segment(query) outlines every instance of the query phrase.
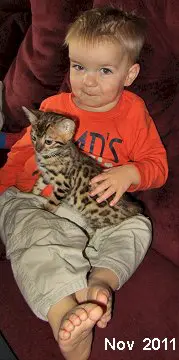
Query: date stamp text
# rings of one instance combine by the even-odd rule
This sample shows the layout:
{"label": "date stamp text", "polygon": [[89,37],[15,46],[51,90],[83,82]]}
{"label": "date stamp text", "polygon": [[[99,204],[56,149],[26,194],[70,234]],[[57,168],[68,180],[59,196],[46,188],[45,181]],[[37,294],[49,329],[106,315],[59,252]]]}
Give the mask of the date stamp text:
{"label": "date stamp text", "polygon": [[[151,339],[146,337],[142,340],[142,344],[141,344],[143,352],[144,351],[157,351],[161,349],[167,350],[171,350],[175,351],[176,347],[176,340],[175,338],[169,339],[168,338],[160,339],[156,337]],[[114,338],[111,339],[105,338],[105,350],[109,350],[109,349],[122,351],[125,349],[129,349],[127,350],[132,351],[134,349],[135,345],[135,341],[133,340],[126,341],[118,340]]]}

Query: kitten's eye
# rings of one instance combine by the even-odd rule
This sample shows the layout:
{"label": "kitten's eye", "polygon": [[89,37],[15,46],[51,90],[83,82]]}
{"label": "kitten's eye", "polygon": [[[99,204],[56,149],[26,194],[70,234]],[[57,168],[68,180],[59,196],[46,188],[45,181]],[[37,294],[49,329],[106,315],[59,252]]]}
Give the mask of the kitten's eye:
{"label": "kitten's eye", "polygon": [[51,140],[50,140],[46,139],[45,142],[46,145],[50,145],[54,142]]}
{"label": "kitten's eye", "polygon": [[36,137],[33,135],[31,135],[31,137],[32,141],[36,141]]}

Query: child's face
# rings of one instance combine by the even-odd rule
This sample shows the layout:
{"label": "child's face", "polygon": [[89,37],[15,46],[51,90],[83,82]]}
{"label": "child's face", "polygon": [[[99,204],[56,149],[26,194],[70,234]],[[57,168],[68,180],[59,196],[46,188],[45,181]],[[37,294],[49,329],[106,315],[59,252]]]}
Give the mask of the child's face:
{"label": "child's face", "polygon": [[127,81],[130,66],[127,63],[126,59],[121,52],[120,47],[113,43],[105,42],[93,46],[83,44],[77,40],[71,40],[69,46],[70,68],[70,80],[75,104],[81,108],[90,111],[108,111],[116,105],[125,86],[130,85]]}

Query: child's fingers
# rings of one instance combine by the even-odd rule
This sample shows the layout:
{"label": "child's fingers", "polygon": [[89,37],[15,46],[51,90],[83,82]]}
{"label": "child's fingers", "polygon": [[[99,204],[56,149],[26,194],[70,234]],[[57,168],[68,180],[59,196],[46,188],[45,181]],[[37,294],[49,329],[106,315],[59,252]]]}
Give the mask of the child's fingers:
{"label": "child's fingers", "polygon": [[110,186],[109,181],[105,180],[107,181],[104,181],[93,189],[92,190],[89,194],[90,196],[94,196],[98,194],[99,193],[103,192]]}
{"label": "child's fingers", "polygon": [[111,196],[113,195],[115,191],[113,191],[115,190],[111,187],[107,189],[102,195],[98,197],[96,201],[99,203],[100,203],[106,200]]}
{"label": "child's fingers", "polygon": [[103,173],[100,174],[94,177],[90,180],[90,183],[91,185],[102,181],[106,179],[107,178],[107,174]]}
{"label": "child's fingers", "polygon": [[119,193],[116,193],[113,199],[110,203],[110,206],[115,206],[118,202],[119,201],[121,196],[123,195]]}

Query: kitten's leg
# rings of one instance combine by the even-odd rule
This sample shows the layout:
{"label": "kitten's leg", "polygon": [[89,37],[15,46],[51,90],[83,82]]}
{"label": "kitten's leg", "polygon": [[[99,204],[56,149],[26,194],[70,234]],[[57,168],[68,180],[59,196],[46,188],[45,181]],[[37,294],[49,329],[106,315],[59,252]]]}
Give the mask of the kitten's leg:
{"label": "kitten's leg", "polygon": [[45,188],[46,184],[45,184],[42,176],[41,175],[35,184],[32,190],[32,193],[36,195],[40,195],[43,189]]}
{"label": "kitten's leg", "polygon": [[53,213],[57,210],[58,205],[60,204],[60,200],[56,198],[55,194],[53,193],[52,193],[49,199],[48,198],[48,202],[44,205],[45,210],[49,211]]}
{"label": "kitten's leg", "polygon": [[62,180],[63,178],[63,182],[61,179],[61,183],[60,186],[56,184],[54,184],[54,190],[49,199],[47,204],[45,204],[45,208],[46,210],[54,213],[57,209],[58,205],[60,204],[61,200],[65,199],[69,191],[69,186],[65,184],[65,178],[61,177]]}

